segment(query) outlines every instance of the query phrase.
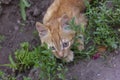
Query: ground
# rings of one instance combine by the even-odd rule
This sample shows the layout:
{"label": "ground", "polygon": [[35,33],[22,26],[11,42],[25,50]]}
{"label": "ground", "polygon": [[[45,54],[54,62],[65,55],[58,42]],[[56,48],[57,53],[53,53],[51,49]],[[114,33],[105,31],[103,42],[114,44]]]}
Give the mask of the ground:
{"label": "ground", "polygon": [[[2,1],[0,8],[0,35],[4,37],[2,41],[0,41],[0,65],[3,64],[9,63],[8,57],[10,54],[13,55],[14,51],[19,48],[19,44],[22,42],[28,41],[31,45],[39,45],[40,41],[39,42],[39,37],[34,34],[35,30],[35,22],[38,21],[42,22],[43,15],[45,14],[46,10],[53,0],[30,0],[31,7],[29,8],[27,8],[27,20],[25,24],[25,26],[22,22],[22,21],[19,8],[19,0],[8,0],[8,2],[5,0],[6,1]],[[66,75],[67,80],[120,80],[120,57],[120,49],[108,54],[107,58],[103,58],[103,57],[96,60],[81,60],[74,64],[68,66],[68,71]],[[0,66],[0,70],[4,71],[5,72],[10,73],[11,71],[8,67],[4,67]]]}
{"label": "ground", "polygon": [[103,57],[96,60],[95,60],[79,61],[78,63],[73,66],[72,65],[69,69],[68,75],[67,73],[68,80],[120,80],[120,69],[119,71],[120,65],[120,57],[119,59],[120,55],[120,51],[115,51],[117,52],[111,53],[111,54],[106,57],[108,58],[103,58]]}

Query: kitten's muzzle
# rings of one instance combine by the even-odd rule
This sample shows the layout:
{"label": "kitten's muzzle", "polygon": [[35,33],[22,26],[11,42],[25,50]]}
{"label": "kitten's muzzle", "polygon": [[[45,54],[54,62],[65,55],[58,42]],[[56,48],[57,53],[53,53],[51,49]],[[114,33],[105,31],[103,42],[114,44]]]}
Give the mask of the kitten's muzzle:
{"label": "kitten's muzzle", "polygon": [[59,58],[63,58],[64,56],[63,52],[57,52],[59,57]]}

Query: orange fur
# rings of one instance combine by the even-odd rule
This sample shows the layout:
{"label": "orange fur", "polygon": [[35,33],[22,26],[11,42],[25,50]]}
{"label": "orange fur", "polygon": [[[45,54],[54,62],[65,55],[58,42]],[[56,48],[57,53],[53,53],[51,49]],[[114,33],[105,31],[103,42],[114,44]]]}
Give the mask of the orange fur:
{"label": "orange fur", "polygon": [[[75,31],[71,30],[66,30],[65,28],[70,19],[73,19],[71,18],[75,17],[75,20],[76,24],[81,24],[85,26],[87,25],[87,20],[84,15],[83,12],[85,9],[84,0],[54,0],[54,1],[48,9],[43,19],[43,24],[42,24],[38,22],[36,23],[36,27],[39,33],[39,35],[41,39],[42,43],[47,43],[49,47],[53,49],[53,54],[58,58],[63,59],[67,62],[68,62],[72,61],[74,57],[73,53],[70,49],[70,47],[73,43],[73,39],[75,35]],[[81,49],[85,48],[84,47],[84,42],[80,40],[78,41],[81,43],[80,48]]]}

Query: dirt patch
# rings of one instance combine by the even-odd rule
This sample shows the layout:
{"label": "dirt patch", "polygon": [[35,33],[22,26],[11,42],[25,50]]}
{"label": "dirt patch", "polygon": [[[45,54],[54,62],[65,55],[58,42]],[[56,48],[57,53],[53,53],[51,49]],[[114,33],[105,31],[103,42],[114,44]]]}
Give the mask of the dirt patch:
{"label": "dirt patch", "polygon": [[120,65],[120,57],[119,59],[120,55],[120,50],[116,51],[110,54],[109,52],[106,57],[107,58],[103,57],[102,57],[96,60],[88,60],[80,61],[76,64],[70,67],[69,68],[68,72],[67,77],[68,80],[119,80],[120,78],[120,69],[119,71]]}
{"label": "dirt patch", "polygon": [[[30,0],[31,7],[27,9],[27,20],[25,24],[25,26],[23,26],[22,19],[21,20],[20,10],[18,4],[19,4],[19,0],[6,0],[4,1],[2,0],[2,2],[0,5],[3,5],[1,6],[0,7],[0,35],[2,35],[4,36],[4,40],[2,41],[0,41],[0,64],[4,64],[9,63],[8,57],[10,54],[13,55],[14,51],[19,48],[20,43],[23,42],[27,41],[28,42],[32,45],[39,45],[40,41],[39,42],[39,37],[34,35],[35,27],[35,22],[38,21],[42,22],[43,15],[45,14],[46,10],[50,4],[51,4],[53,0]],[[66,73],[67,79],[68,80],[119,80],[120,78],[120,69],[119,71],[120,65],[120,51],[117,51],[117,54],[114,53],[116,52],[112,53],[116,55],[109,55],[107,60],[104,60],[104,58],[101,58],[97,60],[83,61],[78,61],[78,63],[73,65],[69,66],[69,70],[67,74]],[[10,73],[11,72],[9,68],[0,66],[0,70],[2,70],[8,73]]]}

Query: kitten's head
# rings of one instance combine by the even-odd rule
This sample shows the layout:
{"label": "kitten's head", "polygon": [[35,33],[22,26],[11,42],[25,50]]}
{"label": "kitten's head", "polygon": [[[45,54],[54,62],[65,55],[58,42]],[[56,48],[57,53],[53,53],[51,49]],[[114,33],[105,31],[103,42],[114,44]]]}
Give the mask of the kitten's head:
{"label": "kitten's head", "polygon": [[67,24],[69,20],[68,21],[68,17],[64,16],[58,19],[59,20],[48,22],[50,23],[44,24],[44,25],[38,22],[36,24],[36,29],[38,30],[40,38],[41,38],[41,41],[42,43],[46,43],[47,44],[49,48],[51,48],[53,53],[56,57],[61,59],[67,57],[71,51],[70,48],[73,43],[73,39],[75,35],[75,32],[72,30],[70,30],[68,24]]}

